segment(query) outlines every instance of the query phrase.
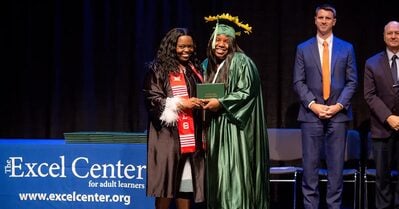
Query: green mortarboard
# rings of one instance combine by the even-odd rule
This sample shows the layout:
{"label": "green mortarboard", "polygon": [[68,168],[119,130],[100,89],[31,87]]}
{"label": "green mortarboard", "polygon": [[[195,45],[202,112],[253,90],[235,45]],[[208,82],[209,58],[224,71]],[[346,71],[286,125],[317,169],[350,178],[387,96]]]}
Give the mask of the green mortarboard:
{"label": "green mortarboard", "polygon": [[217,21],[215,28],[215,29],[212,35],[213,38],[212,43],[212,47],[214,50],[216,41],[216,36],[222,34],[229,36],[233,38],[235,38],[235,31],[233,27],[223,24],[219,24]]}
{"label": "green mortarboard", "polygon": [[235,31],[233,27],[223,24],[217,24],[217,25],[215,29],[214,33],[216,33],[216,35],[222,34],[227,35],[233,38],[235,38]]}

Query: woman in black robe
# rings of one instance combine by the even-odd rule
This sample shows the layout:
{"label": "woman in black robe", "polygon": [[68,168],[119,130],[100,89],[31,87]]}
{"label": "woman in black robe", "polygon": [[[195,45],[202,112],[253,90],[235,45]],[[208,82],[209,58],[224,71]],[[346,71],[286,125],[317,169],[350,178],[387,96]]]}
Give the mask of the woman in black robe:
{"label": "woman in black robe", "polygon": [[202,142],[201,111],[202,102],[196,98],[196,84],[202,82],[202,71],[195,52],[195,45],[192,37],[186,28],[174,28],[167,33],[160,45],[156,57],[149,65],[149,70],[145,78],[144,87],[145,102],[149,118],[147,145],[147,195],[155,197],[155,203],[156,209],[167,209],[172,199],[176,199],[177,209],[189,209],[191,198],[196,202],[204,202],[204,154]]}

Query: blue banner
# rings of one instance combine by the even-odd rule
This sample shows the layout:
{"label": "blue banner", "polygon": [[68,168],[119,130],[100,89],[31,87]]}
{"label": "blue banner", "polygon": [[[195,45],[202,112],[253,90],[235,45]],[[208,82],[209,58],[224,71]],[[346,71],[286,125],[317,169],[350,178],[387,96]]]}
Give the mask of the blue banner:
{"label": "blue banner", "polygon": [[73,208],[88,209],[146,209],[154,207],[154,199],[146,197],[146,144],[67,144],[62,140],[0,140],[0,163],[2,170],[0,174],[0,200],[2,209],[69,209]]}

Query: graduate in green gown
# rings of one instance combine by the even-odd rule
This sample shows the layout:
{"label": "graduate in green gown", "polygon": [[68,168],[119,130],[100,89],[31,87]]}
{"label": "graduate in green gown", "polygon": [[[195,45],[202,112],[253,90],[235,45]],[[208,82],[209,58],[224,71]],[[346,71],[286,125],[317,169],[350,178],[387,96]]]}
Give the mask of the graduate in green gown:
{"label": "graduate in green gown", "polygon": [[218,20],[208,45],[207,52],[207,59],[202,63],[205,70],[204,77],[206,83],[223,83],[225,87],[225,94],[220,98],[205,99],[206,121],[207,159],[207,199],[208,209],[269,209],[269,159],[268,142],[263,103],[261,83],[256,65],[238,46],[236,42],[236,33],[234,28],[226,24],[221,24],[222,20],[228,20],[245,29],[245,32],[251,32],[249,25],[245,25],[238,21],[238,17],[233,17],[226,14],[204,18],[208,21]]}

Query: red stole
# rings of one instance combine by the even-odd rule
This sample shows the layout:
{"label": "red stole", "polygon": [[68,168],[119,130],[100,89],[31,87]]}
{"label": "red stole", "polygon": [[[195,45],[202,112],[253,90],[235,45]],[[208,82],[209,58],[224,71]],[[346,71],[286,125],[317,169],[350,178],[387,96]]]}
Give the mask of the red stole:
{"label": "red stole", "polygon": [[[195,130],[193,116],[191,108],[186,110],[179,111],[178,115],[177,126],[179,134],[180,144],[180,149],[182,154],[195,152],[196,148],[195,139]],[[170,83],[174,97],[178,97],[182,99],[189,99],[185,78],[183,70],[184,68],[183,66],[179,66],[180,69],[179,73],[173,72],[170,73],[169,78]],[[190,65],[193,71],[202,81],[202,77],[194,67]]]}

